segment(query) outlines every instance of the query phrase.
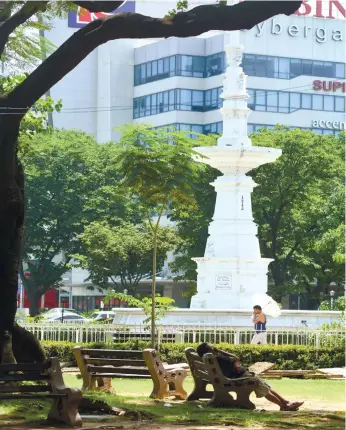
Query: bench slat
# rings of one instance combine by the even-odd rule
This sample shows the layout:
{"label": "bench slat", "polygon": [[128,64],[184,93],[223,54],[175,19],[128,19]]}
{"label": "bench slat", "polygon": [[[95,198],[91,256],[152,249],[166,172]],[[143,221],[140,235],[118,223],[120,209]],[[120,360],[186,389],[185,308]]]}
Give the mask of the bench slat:
{"label": "bench slat", "polygon": [[7,385],[0,385],[0,394],[3,393],[24,393],[29,392],[27,393],[36,392],[47,392],[51,390],[51,389],[50,385],[20,385],[13,386],[9,385],[5,384]]}
{"label": "bench slat", "polygon": [[34,381],[49,380],[50,376],[48,375],[44,375],[36,373],[37,374],[33,373],[28,374],[14,374],[0,375],[0,381]]}
{"label": "bench slat", "polygon": [[123,357],[131,359],[136,358],[143,359],[142,351],[122,350],[115,350],[93,349],[83,349],[82,347],[81,352],[84,355],[88,355],[91,357],[99,358],[103,357],[108,358],[116,357],[123,358]]}
{"label": "bench slat", "polygon": [[24,399],[41,399],[58,398],[67,397],[67,394],[22,394],[18,393],[20,394],[0,394],[0,400],[5,400]]}
{"label": "bench slat", "polygon": [[116,367],[130,365],[131,362],[135,366],[145,366],[145,361],[143,360],[114,359],[100,358],[86,358],[85,360],[86,364],[97,365],[112,365]]}
{"label": "bench slat", "polygon": [[32,371],[43,372],[47,370],[50,366],[50,365],[49,361],[44,363],[28,363],[6,364],[0,364],[0,375],[2,373],[1,372],[16,371]]}
{"label": "bench slat", "polygon": [[151,375],[131,374],[111,373],[91,373],[92,378],[93,377],[108,378],[117,378],[130,379],[128,378],[137,379],[151,379]]}
{"label": "bench slat", "polygon": [[127,367],[129,366],[123,367],[102,366],[98,366],[88,365],[87,368],[89,373],[111,373],[126,374],[145,375],[149,375],[149,370],[145,367]]}

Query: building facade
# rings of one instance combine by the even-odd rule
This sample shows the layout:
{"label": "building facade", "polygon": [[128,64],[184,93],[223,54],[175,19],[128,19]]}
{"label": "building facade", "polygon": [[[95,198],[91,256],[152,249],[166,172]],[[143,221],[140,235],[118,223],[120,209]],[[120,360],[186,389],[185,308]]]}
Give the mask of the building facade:
{"label": "building facade", "polygon": [[[220,96],[225,65],[224,48],[227,33],[210,32],[196,38],[134,41],[130,40],[113,41],[100,47],[88,56],[80,65],[53,88],[51,94],[53,98],[63,100],[63,112],[54,115],[54,125],[58,127],[82,129],[95,135],[99,142],[120,138],[117,127],[129,122],[148,123],[157,126],[175,125],[178,129],[202,133],[220,133],[222,129],[220,109],[222,102]],[[317,0],[304,3],[298,15],[276,17],[258,25],[250,31],[241,31],[241,42],[245,47],[243,69],[248,76],[247,83],[251,113],[249,120],[249,133],[263,126],[271,127],[277,124],[308,129],[325,134],[337,133],[345,128],[345,59],[346,17],[345,4],[339,1]],[[84,13],[79,16],[70,16],[68,21],[57,20],[48,37],[58,46],[72,33],[99,14]],[[157,10],[156,2],[129,2],[127,9],[154,16],[162,16],[173,4],[164,2]]]}

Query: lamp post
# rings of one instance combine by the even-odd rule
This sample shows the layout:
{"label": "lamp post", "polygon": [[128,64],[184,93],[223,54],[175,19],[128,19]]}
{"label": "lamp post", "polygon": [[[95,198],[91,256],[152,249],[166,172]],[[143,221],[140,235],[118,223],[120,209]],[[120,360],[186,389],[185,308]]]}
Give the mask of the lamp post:
{"label": "lamp post", "polygon": [[[114,306],[114,298],[112,297],[108,302],[108,306],[109,310],[112,310],[112,306]],[[109,293],[112,295],[115,294],[115,290],[113,289],[109,289]]]}
{"label": "lamp post", "polygon": [[330,292],[330,306],[331,310],[333,310],[334,304],[334,298],[335,292],[336,291],[332,290]]}
{"label": "lamp post", "polygon": [[63,277],[63,281],[68,281],[69,289],[69,308],[72,308],[72,274],[71,272],[71,276],[67,278],[68,277],[64,278]]}

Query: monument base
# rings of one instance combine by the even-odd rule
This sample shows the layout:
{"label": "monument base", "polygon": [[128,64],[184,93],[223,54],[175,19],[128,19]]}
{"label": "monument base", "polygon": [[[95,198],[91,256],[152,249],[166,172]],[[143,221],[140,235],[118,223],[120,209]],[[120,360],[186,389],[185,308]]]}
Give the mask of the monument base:
{"label": "monument base", "polygon": [[[165,317],[160,320],[160,325],[169,326],[177,326],[181,325],[217,327],[227,326],[234,328],[247,327],[252,330],[251,310],[247,309],[232,309],[224,310],[177,308],[166,313]],[[316,329],[320,328],[322,324],[328,324],[340,321],[342,316],[342,312],[334,311],[329,311],[283,310],[281,315],[277,318],[268,317],[268,330],[303,329]],[[130,325],[143,325],[143,321],[146,317],[142,309],[136,308],[112,308],[116,315],[113,324]]]}

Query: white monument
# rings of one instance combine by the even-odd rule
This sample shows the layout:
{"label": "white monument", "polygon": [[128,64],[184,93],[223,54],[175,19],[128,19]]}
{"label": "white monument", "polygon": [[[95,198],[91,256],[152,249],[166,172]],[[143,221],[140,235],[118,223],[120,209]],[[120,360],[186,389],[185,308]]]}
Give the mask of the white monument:
{"label": "white monument", "polygon": [[[245,174],[252,169],[275,160],[281,155],[281,150],[262,147],[253,147],[247,135],[247,120],[250,112],[247,106],[246,77],[241,67],[243,47],[239,42],[240,31],[227,34],[228,41],[225,47],[227,58],[227,68],[224,82],[223,103],[222,113],[223,117],[223,134],[215,147],[196,148],[198,152],[206,157],[202,161],[218,169],[222,174],[213,184],[217,193],[215,212],[209,228],[209,234],[204,257],[194,259],[197,264],[197,295],[192,298],[190,309],[179,308],[168,311],[160,323],[168,330],[176,331],[179,324],[203,327],[251,327],[252,296],[256,294],[265,294],[267,290],[267,275],[270,259],[261,258],[256,226],[252,218],[251,193],[256,184]],[[283,310],[280,317],[270,319],[270,328],[318,328],[323,324],[338,320],[341,316],[341,312],[329,311],[307,311]],[[142,309],[126,308],[114,308],[116,315],[114,322],[121,325],[131,325],[142,324],[146,317]]]}
{"label": "white monument", "polygon": [[251,193],[256,184],[246,173],[259,166],[276,160],[281,154],[281,150],[270,148],[253,146],[247,135],[247,122],[250,111],[247,106],[246,77],[241,67],[243,47],[239,42],[240,31],[229,33],[229,44],[225,46],[227,61],[227,67],[224,81],[222,114],[223,118],[223,134],[215,147],[202,147],[195,150],[205,157],[201,161],[217,169],[224,174],[213,183],[217,194],[214,216],[209,228],[209,234],[204,257],[192,259],[197,263],[197,294],[192,298],[191,309],[252,309],[251,295],[267,293],[267,279],[268,265],[272,260],[261,257],[256,225],[252,218]]}

